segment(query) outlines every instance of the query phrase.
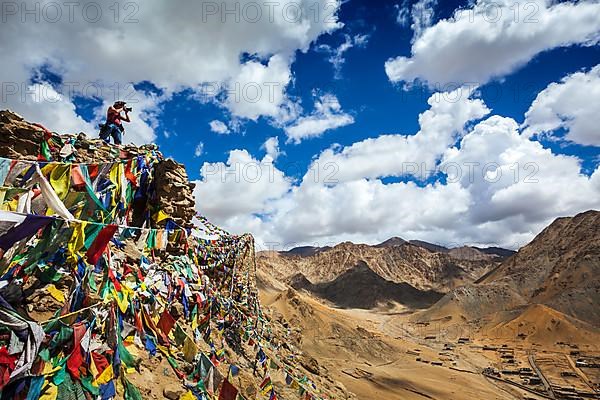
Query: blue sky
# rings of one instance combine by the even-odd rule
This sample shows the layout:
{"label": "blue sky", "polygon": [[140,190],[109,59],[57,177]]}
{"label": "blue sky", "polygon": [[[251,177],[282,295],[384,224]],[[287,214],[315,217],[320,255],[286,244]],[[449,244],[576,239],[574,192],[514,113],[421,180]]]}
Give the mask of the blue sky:
{"label": "blue sky", "polygon": [[[225,120],[229,118],[227,111],[213,104],[199,104],[184,94],[167,103],[158,130],[157,142],[164,153],[185,164],[192,179],[200,179],[200,168],[204,162],[224,161],[231,150],[242,148],[259,157],[262,153],[261,146],[268,137],[279,136],[284,153],[276,165],[287,173],[300,178],[308,167],[312,156],[334,143],[345,145],[384,133],[412,134],[418,129],[417,115],[427,109],[427,99],[435,90],[421,85],[409,91],[390,83],[383,67],[386,60],[397,55],[410,55],[411,26],[401,26],[396,22],[398,1],[383,1],[375,8],[367,1],[348,1],[342,5],[339,15],[345,27],[333,33],[320,37],[307,53],[298,52],[296,60],[292,66],[295,82],[288,92],[299,98],[308,109],[312,108],[313,91],[330,92],[335,94],[346,111],[355,116],[355,123],[326,132],[323,136],[296,144],[286,144],[282,130],[271,125],[265,120],[244,123],[242,133],[223,136],[211,132],[208,123],[213,120]],[[499,81],[493,81],[481,87],[481,98],[497,113],[515,118],[519,122],[523,122],[525,113],[538,93],[550,83],[558,81],[567,74],[595,66],[600,59],[600,46],[557,48],[538,55],[527,65]],[[346,53],[340,79],[334,79],[335,72],[332,64],[327,61],[328,55],[319,49],[319,45],[325,44],[336,47],[345,41],[345,35],[369,35],[368,45],[351,49]],[[600,147],[558,144],[546,142],[555,151],[580,156],[587,171],[594,170],[600,161]],[[449,16],[459,6],[467,7],[468,1],[458,2],[453,1],[440,3],[435,9],[436,20]],[[200,140],[204,145],[204,155],[195,158],[193,150]]]}
{"label": "blue sky", "polygon": [[[588,120],[600,110],[600,45],[600,12],[598,2],[519,2],[516,15],[513,2],[412,0],[371,2],[359,0],[325,2],[304,0],[293,3],[305,11],[319,9],[322,14],[302,25],[261,20],[248,24],[221,20],[222,15],[204,15],[205,6],[184,2],[177,8],[154,2],[140,3],[137,23],[128,25],[119,20],[80,21],[51,24],[35,23],[33,29],[47,36],[48,43],[31,38],[11,43],[9,35],[0,44],[5,54],[5,81],[49,86],[64,96],[64,82],[102,82],[102,93],[76,92],[55,102],[3,99],[5,105],[56,130],[92,130],[115,95],[106,88],[114,81],[136,109],[125,140],[157,142],[164,154],[186,165],[190,179],[198,181],[197,208],[230,230],[253,232],[262,244],[329,244],[345,240],[375,243],[394,235],[446,244],[478,244],[517,247],[525,243],[554,218],[600,207],[593,195],[600,194],[600,135]],[[451,181],[440,166],[455,161],[493,163],[505,176],[497,181],[483,179]],[[278,83],[275,100],[265,100],[265,91],[257,103],[231,100],[231,88],[236,82],[264,84],[265,79]],[[254,162],[269,163],[270,180],[251,181],[206,173],[235,164],[243,168]],[[335,163],[334,182],[309,182],[307,171],[319,170],[325,162]],[[4,32],[24,35],[33,22],[21,21],[17,12],[8,16]],[[404,173],[405,163],[427,163],[428,175]],[[227,89],[206,97],[199,88],[207,82]],[[221,121],[229,132],[222,135],[211,130],[210,121]],[[530,162],[537,185],[523,184]],[[505,181],[516,162],[520,177],[513,182]],[[98,39],[94,46],[77,37]],[[68,41],[63,46],[49,45],[51,41]],[[161,16],[176,25],[164,27]]]}

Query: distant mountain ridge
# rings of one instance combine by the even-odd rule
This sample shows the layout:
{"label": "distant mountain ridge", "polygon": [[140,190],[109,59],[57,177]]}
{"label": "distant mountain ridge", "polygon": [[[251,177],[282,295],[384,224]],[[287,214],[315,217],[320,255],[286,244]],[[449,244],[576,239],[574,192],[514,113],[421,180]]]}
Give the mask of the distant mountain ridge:
{"label": "distant mountain ridge", "polygon": [[[332,298],[331,292],[342,284],[352,293],[353,288],[346,284],[348,277],[360,276],[373,284],[372,291],[380,290],[387,295],[377,297],[375,303],[389,301],[407,302],[405,293],[395,294],[391,288],[413,294],[410,304],[426,307],[432,304],[432,300],[458,286],[473,282],[497,266],[503,258],[494,254],[489,254],[471,247],[451,249],[420,241],[410,242],[398,237],[393,237],[377,245],[356,244],[349,242],[344,242],[332,247],[303,246],[280,252],[260,252],[257,259],[260,270],[269,273],[281,282],[286,282],[294,287],[308,290],[339,305],[366,308],[373,306],[374,302],[367,299],[361,305],[359,299],[349,301]],[[373,296],[362,296],[366,299]]]}
{"label": "distant mountain ridge", "polygon": [[[516,251],[493,246],[492,247],[463,246],[454,248],[450,248],[440,245],[420,240],[405,240],[399,237],[393,237],[381,243],[374,245],[375,248],[385,248],[404,245],[408,243],[425,249],[433,252],[446,253],[450,253],[456,258],[466,258],[468,255],[461,256],[460,254],[466,252],[462,249],[471,249],[471,255],[482,253],[479,257],[485,258],[484,254],[503,259],[510,257],[517,252]],[[308,257],[333,248],[329,246],[322,247],[312,246],[299,246],[286,251],[280,251],[279,254],[286,255]]]}

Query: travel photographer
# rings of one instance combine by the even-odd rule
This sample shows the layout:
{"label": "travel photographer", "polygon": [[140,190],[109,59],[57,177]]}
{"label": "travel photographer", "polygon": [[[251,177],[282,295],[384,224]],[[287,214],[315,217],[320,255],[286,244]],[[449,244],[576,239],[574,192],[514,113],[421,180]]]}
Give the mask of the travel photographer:
{"label": "travel photographer", "polygon": [[[112,136],[114,143],[119,145],[122,144],[122,136],[126,130],[121,122],[131,122],[128,113],[132,111],[132,108],[126,106],[125,101],[118,101],[108,108],[106,122],[100,126],[100,138],[109,143]],[[121,115],[121,111],[125,113],[125,116]]]}

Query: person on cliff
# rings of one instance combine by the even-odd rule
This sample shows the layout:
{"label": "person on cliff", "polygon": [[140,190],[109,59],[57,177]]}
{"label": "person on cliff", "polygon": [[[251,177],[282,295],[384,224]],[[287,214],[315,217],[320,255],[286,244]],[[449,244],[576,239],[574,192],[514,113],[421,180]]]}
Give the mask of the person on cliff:
{"label": "person on cliff", "polygon": [[[131,122],[128,113],[133,109],[126,107],[125,101],[118,101],[108,108],[106,121],[104,125],[102,125],[100,132],[100,138],[109,143],[112,136],[114,143],[119,145],[122,144],[122,136],[124,133],[125,129],[122,122]],[[120,113],[125,112],[124,116]]]}

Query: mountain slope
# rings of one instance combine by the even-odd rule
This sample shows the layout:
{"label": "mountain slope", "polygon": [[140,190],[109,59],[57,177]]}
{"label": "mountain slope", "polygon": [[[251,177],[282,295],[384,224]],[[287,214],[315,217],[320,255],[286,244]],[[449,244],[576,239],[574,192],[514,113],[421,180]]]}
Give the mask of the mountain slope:
{"label": "mountain slope", "polygon": [[546,228],[530,243],[522,248],[514,255],[470,285],[452,290],[430,309],[417,316],[421,320],[432,319],[459,315],[468,320],[480,319],[496,312],[505,311],[525,306],[529,304],[542,304],[597,327],[600,326],[600,237],[600,211],[589,211],[570,218],[559,218]]}
{"label": "mountain slope", "polygon": [[539,234],[535,239],[506,261],[498,268],[482,280],[482,284],[493,283],[505,283],[534,303],[543,303],[574,317],[600,326],[600,256],[600,211],[589,211],[570,218],[559,218]]}
{"label": "mountain slope", "polygon": [[558,342],[594,344],[598,343],[600,336],[599,330],[584,322],[564,314],[550,307],[540,304],[533,304],[528,306],[516,316],[500,323],[487,327],[486,332],[488,336],[507,340],[518,338],[530,343],[538,343],[547,346],[551,346]]}
{"label": "mountain slope", "polygon": [[433,291],[422,291],[406,283],[396,283],[384,279],[371,270],[364,261],[360,261],[357,265],[346,271],[331,282],[313,284],[301,274],[292,277],[290,284],[294,289],[304,289],[315,294],[320,297],[330,301],[339,307],[348,308],[374,308],[380,304],[393,301],[412,308],[425,308],[430,306],[442,297],[440,293]]}

